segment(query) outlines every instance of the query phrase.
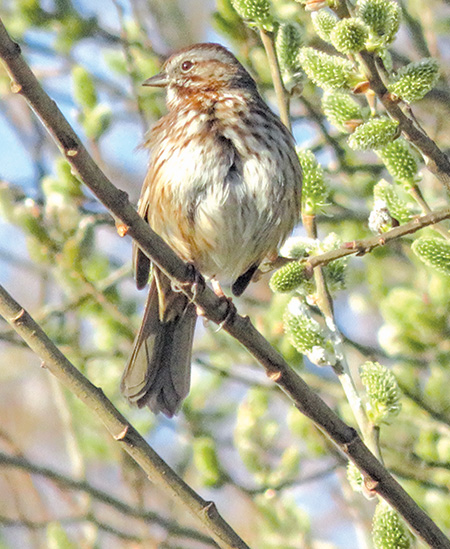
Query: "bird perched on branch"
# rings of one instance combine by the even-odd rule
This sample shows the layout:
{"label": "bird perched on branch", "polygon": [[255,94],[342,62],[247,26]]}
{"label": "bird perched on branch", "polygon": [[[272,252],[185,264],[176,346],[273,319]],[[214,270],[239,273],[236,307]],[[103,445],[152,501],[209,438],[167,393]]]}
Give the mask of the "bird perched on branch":
{"label": "bird perched on branch", "polygon": [[[301,169],[291,134],[260,97],[254,79],[228,50],[217,44],[205,43],[189,47],[171,56],[164,65],[161,72],[145,81],[144,85],[166,88],[168,113],[153,126],[146,144],[151,152],[151,159],[140,197],[138,212],[181,258],[195,266],[200,273],[214,280],[232,280],[232,293],[238,297],[246,289],[259,265],[266,256],[276,254],[278,248],[292,231],[300,216],[301,194]],[[148,405],[153,412],[162,412],[171,418],[189,392],[192,343],[197,313],[195,307],[157,267],[153,266],[150,287],[142,324],[121,382],[121,390],[128,399],[140,407]],[[134,243],[133,255],[137,288],[145,288],[150,275],[151,261]]]}

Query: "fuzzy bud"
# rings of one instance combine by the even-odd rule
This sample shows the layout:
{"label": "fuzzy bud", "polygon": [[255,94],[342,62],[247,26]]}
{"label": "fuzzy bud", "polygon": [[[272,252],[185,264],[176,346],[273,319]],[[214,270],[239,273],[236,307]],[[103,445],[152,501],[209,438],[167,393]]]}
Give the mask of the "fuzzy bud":
{"label": "fuzzy bud", "polygon": [[363,116],[362,110],[359,104],[355,101],[347,94],[343,92],[331,92],[324,94],[322,100],[322,105],[323,111],[328,120],[342,132],[348,133],[348,125],[349,121],[362,120]]}
{"label": "fuzzy bud", "polygon": [[411,208],[402,200],[399,197],[394,186],[385,180],[383,178],[374,188],[374,197],[375,201],[380,200],[385,203],[389,212],[392,217],[402,224],[408,222],[414,214]]}
{"label": "fuzzy bud", "polygon": [[313,252],[317,250],[319,245],[318,240],[306,237],[296,236],[298,237],[290,237],[282,247],[280,251],[281,256],[299,260],[308,257]]}
{"label": "fuzzy bud", "polygon": [[284,323],[286,332],[292,344],[299,352],[304,354],[314,363],[319,366],[335,365],[337,359],[331,341],[330,336],[319,324],[316,320],[312,318],[307,308],[299,298],[292,298],[284,315]]}
{"label": "fuzzy bud", "polygon": [[383,64],[385,69],[389,72],[393,72],[393,61],[392,56],[388,49],[383,47],[378,49],[377,53]]}
{"label": "fuzzy bud", "polygon": [[411,536],[403,521],[399,516],[389,505],[382,501],[377,506],[374,514],[372,532],[374,545],[375,549],[409,549],[413,546]]}
{"label": "fuzzy bud", "polygon": [[285,265],[273,274],[270,280],[270,287],[273,292],[287,293],[296,289],[306,280],[305,271],[305,265],[294,261]]}
{"label": "fuzzy bud", "polygon": [[82,124],[87,137],[96,140],[106,132],[110,126],[112,118],[112,113],[110,107],[105,104],[97,104],[94,108],[84,115],[80,117],[80,121]]}
{"label": "fuzzy bud", "polygon": [[411,63],[401,69],[394,78],[388,89],[392,93],[398,96],[408,103],[420,100],[435,86],[439,76],[439,67],[437,61],[431,58],[427,58],[415,63]]}
{"label": "fuzzy bud", "polygon": [[330,34],[331,41],[335,48],[341,53],[346,54],[356,53],[364,49],[366,41],[368,37],[368,29],[364,22],[357,18],[344,18],[337,23]]}
{"label": "fuzzy bud", "polygon": [[399,138],[394,141],[384,146],[381,150],[377,151],[378,154],[385,165],[388,171],[392,176],[396,182],[402,183],[407,187],[411,187],[415,182],[417,178],[418,165],[409,145],[407,141],[402,138]]}
{"label": "fuzzy bud", "polygon": [[278,28],[276,35],[275,44],[279,63],[283,78],[284,85],[288,91],[292,90],[295,86],[299,84],[303,78],[304,74],[299,61],[299,51],[302,41],[301,27],[295,23],[282,23]]}
{"label": "fuzzy bud", "polygon": [[233,6],[236,11],[244,20],[262,27],[267,30],[273,30],[273,17],[269,0],[231,0]]}
{"label": "fuzzy bud", "polygon": [[424,237],[419,237],[412,245],[412,250],[425,264],[450,277],[450,242],[447,241],[440,238]]}
{"label": "fuzzy bud", "polygon": [[297,149],[297,152],[303,173],[302,202],[302,209],[303,213],[311,215],[315,213],[327,203],[328,196],[329,192],[326,184],[322,167],[317,161],[312,151],[304,149]]}
{"label": "fuzzy bud", "polygon": [[374,202],[374,206],[370,213],[368,223],[369,228],[373,233],[377,234],[381,234],[387,231],[392,228],[393,221],[386,202],[382,199],[376,199]]}
{"label": "fuzzy bud", "polygon": [[327,9],[320,9],[319,11],[313,12],[311,17],[314,28],[318,36],[323,40],[327,42],[331,42],[330,34],[338,22],[339,20],[334,14],[334,13]]}
{"label": "fuzzy bud", "polygon": [[353,66],[351,62],[341,57],[329,55],[323,52],[318,51],[310,47],[305,47],[300,50],[299,60],[304,70],[310,79],[319,86],[326,90],[345,89],[350,89],[358,83],[358,78],[354,71]]}
{"label": "fuzzy bud", "polygon": [[275,44],[281,71],[293,71],[298,70],[299,66],[298,57],[299,50],[302,42],[302,36],[301,27],[296,23],[282,23],[277,30]]}
{"label": "fuzzy bud", "polygon": [[378,118],[374,118],[357,127],[348,140],[349,146],[355,150],[359,150],[378,149],[392,142],[398,134],[398,122],[385,117]]}
{"label": "fuzzy bud", "polygon": [[389,2],[389,14],[386,31],[384,38],[384,45],[390,45],[395,39],[397,33],[399,29],[402,17],[402,10],[400,6],[397,2]]}
{"label": "fuzzy bud", "polygon": [[360,471],[353,462],[349,461],[347,467],[347,479],[352,489],[356,492],[363,492],[364,481],[363,477]]}
{"label": "fuzzy bud", "polygon": [[[344,289],[346,280],[347,257],[346,259],[345,257],[328,263],[323,269],[330,293],[331,292]],[[330,232],[320,244],[316,254],[319,254],[338,249],[342,245],[342,241],[336,233]]]}
{"label": "fuzzy bud", "polygon": [[388,45],[393,41],[398,30],[401,18],[401,8],[397,3],[390,0],[358,0],[357,5],[357,11],[358,15],[369,27],[373,36],[372,40],[374,44],[379,46]]}
{"label": "fuzzy bud", "polygon": [[373,424],[378,426],[383,423],[389,423],[392,418],[399,414],[401,409],[400,396],[400,390],[394,375],[385,367],[376,362],[367,362],[360,367],[360,374],[361,380],[366,389],[369,400],[367,407],[367,412],[369,417]]}

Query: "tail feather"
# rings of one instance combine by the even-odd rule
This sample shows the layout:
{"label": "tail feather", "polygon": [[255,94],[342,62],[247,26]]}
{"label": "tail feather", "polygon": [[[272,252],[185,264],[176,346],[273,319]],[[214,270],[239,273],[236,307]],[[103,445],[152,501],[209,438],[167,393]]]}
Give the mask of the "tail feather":
{"label": "tail feather", "polygon": [[155,413],[161,412],[171,418],[178,410],[189,391],[190,379],[192,345],[196,319],[195,306],[180,294],[176,294],[178,313],[166,321],[160,319],[158,292],[155,280],[151,283],[142,325],[134,343],[133,351],[123,374],[121,385],[121,391],[130,402],[140,407],[147,405]]}

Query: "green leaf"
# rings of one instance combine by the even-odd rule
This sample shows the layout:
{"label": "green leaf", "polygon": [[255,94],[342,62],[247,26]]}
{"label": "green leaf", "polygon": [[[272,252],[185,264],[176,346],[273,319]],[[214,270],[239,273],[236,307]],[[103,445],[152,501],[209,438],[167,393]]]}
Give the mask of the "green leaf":
{"label": "green leaf", "polygon": [[110,107],[104,103],[100,103],[82,117],[80,119],[87,137],[97,141],[108,129],[110,126],[112,118],[112,113]]}
{"label": "green leaf", "polygon": [[194,439],[193,450],[194,463],[197,469],[202,474],[203,481],[206,486],[219,486],[221,479],[221,475],[219,463],[214,442],[210,437],[203,436]]}
{"label": "green leaf", "polygon": [[76,545],[71,541],[68,535],[61,524],[61,523],[55,521],[48,524],[46,531],[47,543],[47,547],[50,549],[76,549]]}

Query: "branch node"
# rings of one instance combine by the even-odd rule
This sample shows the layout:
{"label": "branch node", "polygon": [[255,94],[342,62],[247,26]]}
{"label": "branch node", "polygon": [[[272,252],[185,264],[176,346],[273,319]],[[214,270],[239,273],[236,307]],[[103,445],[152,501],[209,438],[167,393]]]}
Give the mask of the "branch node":
{"label": "branch node", "polygon": [[2,44],[2,46],[7,46],[2,50],[1,57],[6,60],[4,61],[9,61],[21,55],[21,48],[19,44],[10,40],[9,40],[7,44]]}
{"label": "branch node", "polygon": [[236,306],[234,304],[231,298],[225,297],[220,299],[226,303],[226,309],[225,311],[223,320],[220,322],[219,326],[219,330],[223,328],[224,326],[232,324],[236,316],[237,312]]}
{"label": "branch node", "polygon": [[20,323],[20,321],[22,321],[26,313],[25,309],[22,308],[11,320],[14,323]]}
{"label": "branch node", "polygon": [[210,501],[211,502],[207,502],[203,510],[204,514],[210,519],[218,516],[218,513],[217,508],[214,502]]}
{"label": "branch node", "polygon": [[378,489],[379,485],[379,481],[376,480],[370,477],[364,477],[364,487],[369,495],[373,498]]}
{"label": "branch node", "polygon": [[77,150],[79,149],[73,148],[66,150],[66,155],[71,158],[72,158],[78,155],[79,151]]}
{"label": "branch node", "polygon": [[310,279],[314,276],[314,268],[308,260],[305,264],[305,269],[304,273],[305,277],[309,280]]}
{"label": "branch node", "polygon": [[357,431],[353,427],[349,427],[349,431],[351,435],[347,440],[343,440],[342,443],[343,448],[344,452],[348,455],[350,455],[350,451],[352,447],[353,446],[357,444],[362,442],[360,437]]}
{"label": "branch node", "polygon": [[124,237],[128,232],[129,228],[129,226],[122,222],[118,221],[116,221],[116,228],[117,232],[120,237]]}
{"label": "branch node", "polygon": [[370,247],[358,246],[355,247],[359,249],[355,255],[357,256],[361,256],[365,255],[369,250],[370,252]]}
{"label": "branch node", "polygon": [[370,82],[368,81],[364,81],[359,83],[352,89],[352,92],[355,94],[365,94],[370,88]]}
{"label": "branch node", "polygon": [[118,434],[117,435],[113,435],[113,438],[118,441],[121,441],[125,439],[128,433],[129,429],[129,425],[126,425],[122,431]]}
{"label": "branch node", "polygon": [[380,98],[382,102],[384,101],[389,102],[392,104],[397,104],[401,102],[401,98],[397,95],[393,93],[389,92],[387,92]]}
{"label": "branch node", "polygon": [[41,361],[40,367],[43,369],[47,369],[47,365],[46,365],[45,361]]}
{"label": "branch node", "polygon": [[282,373],[282,372],[278,370],[278,371],[269,372],[267,375],[272,382],[278,383],[281,379],[283,374]]}
{"label": "branch node", "polygon": [[122,211],[125,209],[128,204],[129,200],[128,199],[128,193],[120,189],[115,189],[115,193],[114,200],[120,207]]}
{"label": "branch node", "polygon": [[357,248],[358,246],[358,244],[356,240],[348,242],[344,242],[341,246],[341,248],[345,249],[349,249],[353,250]]}
{"label": "branch node", "polygon": [[10,88],[12,93],[16,94],[21,92],[22,90],[22,85],[21,85],[15,81],[11,81]]}

